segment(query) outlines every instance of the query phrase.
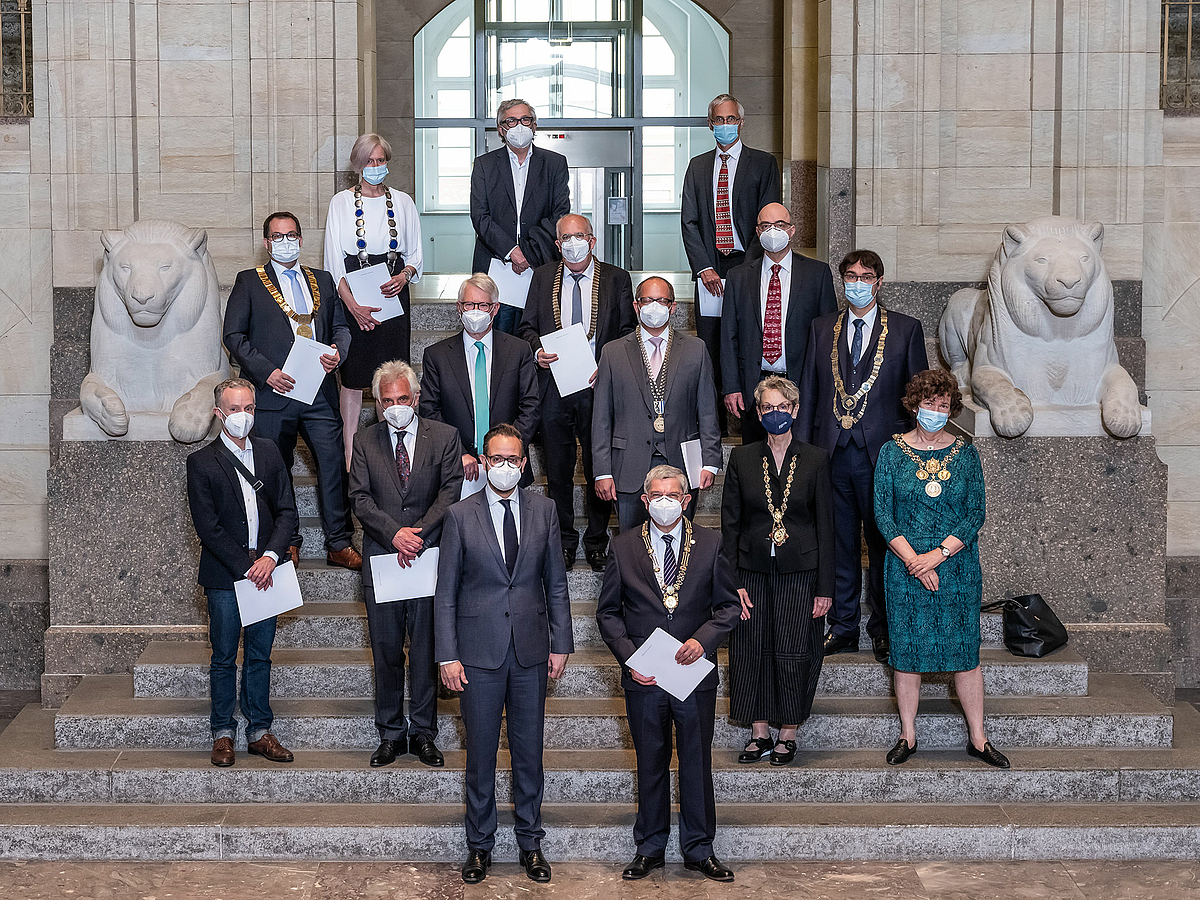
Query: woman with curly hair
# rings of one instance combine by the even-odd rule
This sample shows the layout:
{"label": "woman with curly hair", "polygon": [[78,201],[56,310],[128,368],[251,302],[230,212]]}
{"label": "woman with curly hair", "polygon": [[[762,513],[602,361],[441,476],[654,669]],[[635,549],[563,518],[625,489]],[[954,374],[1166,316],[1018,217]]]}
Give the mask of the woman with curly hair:
{"label": "woman with curly hair", "polygon": [[979,662],[982,577],[976,536],[985,519],[984,481],[979,457],[974,446],[944,430],[949,418],[963,408],[955,377],[941,369],[930,369],[917,374],[907,386],[903,405],[916,417],[917,427],[884,445],[876,461],[874,502],[876,522],[889,547],[883,572],[887,597],[890,657],[901,723],[901,737],[885,758],[890,765],[903,764],[918,748],[915,724],[923,672],[953,672],[956,691],[970,730],[966,753],[994,767],[1009,768],[1009,760],[988,742],[984,729],[982,669]]}

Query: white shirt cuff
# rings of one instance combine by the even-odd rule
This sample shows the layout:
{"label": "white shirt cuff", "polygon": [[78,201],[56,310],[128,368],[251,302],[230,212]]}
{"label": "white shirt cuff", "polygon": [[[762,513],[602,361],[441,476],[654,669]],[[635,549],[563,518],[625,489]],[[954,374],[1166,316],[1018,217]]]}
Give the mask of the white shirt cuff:
{"label": "white shirt cuff", "polygon": [[456,658],[455,660],[451,660],[442,662],[439,663],[439,666],[443,666],[459,662]]}
{"label": "white shirt cuff", "polygon": [[609,475],[599,475],[594,477],[594,482],[598,483],[603,480],[613,480],[613,476]]}
{"label": "white shirt cuff", "polygon": [[279,559],[278,555],[274,551],[268,550],[261,555],[264,557],[269,557],[276,563],[278,563]]}
{"label": "white shirt cuff", "polygon": [[711,466],[703,466],[703,470],[711,473],[715,475],[718,473],[719,469]]}

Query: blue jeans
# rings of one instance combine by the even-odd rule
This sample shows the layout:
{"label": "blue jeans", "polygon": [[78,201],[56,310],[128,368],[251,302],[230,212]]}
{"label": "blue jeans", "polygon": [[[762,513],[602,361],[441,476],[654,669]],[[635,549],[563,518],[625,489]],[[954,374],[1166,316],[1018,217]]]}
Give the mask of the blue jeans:
{"label": "blue jeans", "polygon": [[247,742],[257,741],[272,728],[273,716],[269,700],[271,661],[270,656],[276,629],[276,620],[273,616],[242,629],[235,591],[231,589],[206,589],[210,622],[209,629],[212,652],[210,665],[211,725],[213,740],[223,737],[236,738],[237,726],[234,716],[236,701],[237,657],[239,639],[244,631],[244,646],[241,685],[241,713],[247,721]]}

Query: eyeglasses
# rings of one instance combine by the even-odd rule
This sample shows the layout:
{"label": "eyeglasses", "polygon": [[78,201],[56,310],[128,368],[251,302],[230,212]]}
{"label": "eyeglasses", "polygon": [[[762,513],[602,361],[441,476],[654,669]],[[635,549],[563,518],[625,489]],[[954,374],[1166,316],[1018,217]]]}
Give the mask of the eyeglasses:
{"label": "eyeglasses", "polygon": [[285,234],[277,233],[273,233],[269,235],[269,239],[276,244],[285,240],[297,240],[302,236],[297,232],[293,231]]}
{"label": "eyeglasses", "polygon": [[587,233],[579,232],[577,233],[561,235],[559,238],[560,242],[565,242],[569,240],[576,239],[587,240],[593,237],[593,233]]}
{"label": "eyeglasses", "polygon": [[478,310],[488,310],[493,305],[493,301],[481,301],[477,302],[459,301],[459,305],[463,311]]}
{"label": "eyeglasses", "polygon": [[759,222],[756,227],[756,229],[760,234],[771,228],[778,228],[782,230],[786,230],[792,227],[793,222],[780,220],[779,221],[767,222]]}
{"label": "eyeglasses", "polygon": [[735,115],[729,116],[717,116],[709,119],[710,123],[717,125],[722,124],[739,124],[742,120],[739,116]]}
{"label": "eyeglasses", "polygon": [[524,457],[514,456],[508,456],[488,455],[484,457],[488,462],[493,467],[502,465],[506,463],[513,465],[515,467],[519,467]]}
{"label": "eyeglasses", "polygon": [[499,125],[507,129],[512,128],[519,124],[529,127],[535,124],[536,120],[533,116],[524,116],[519,118],[513,117],[506,118],[500,121]]}
{"label": "eyeglasses", "polygon": [[667,493],[658,492],[647,495],[651,501],[662,498],[667,498],[682,502],[683,496],[684,496],[682,492]]}
{"label": "eyeglasses", "polygon": [[785,402],[784,403],[772,405],[764,404],[759,404],[759,410],[764,414],[775,411],[788,412],[791,410],[792,404]]}
{"label": "eyeglasses", "polygon": [[675,301],[666,297],[639,297],[635,301],[639,307],[643,307],[650,303],[656,302],[664,306],[668,306]]}
{"label": "eyeglasses", "polygon": [[874,274],[870,274],[856,275],[852,273],[847,273],[841,277],[844,283],[861,282],[868,285],[872,285],[878,282],[878,277]]}

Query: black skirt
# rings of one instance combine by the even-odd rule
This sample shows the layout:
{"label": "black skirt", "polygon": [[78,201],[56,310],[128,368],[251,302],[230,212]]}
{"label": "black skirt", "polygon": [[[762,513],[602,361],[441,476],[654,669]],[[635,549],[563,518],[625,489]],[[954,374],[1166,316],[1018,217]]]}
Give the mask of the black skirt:
{"label": "black skirt", "polygon": [[[362,331],[355,318],[346,310],[346,317],[351,336],[350,350],[339,370],[342,386],[350,389],[361,390],[369,388],[375,371],[382,363],[397,359],[409,362],[411,349],[411,315],[409,287],[407,283],[399,295],[404,314],[381,323],[369,331]],[[363,267],[356,255],[346,254],[344,260],[346,272],[356,271]],[[387,261],[387,254],[370,254],[368,258],[368,266]],[[390,270],[394,275],[405,266],[403,258],[399,255]]]}
{"label": "black skirt", "polygon": [[729,679],[730,719],[744,725],[764,720],[776,727],[804,723],[811,711],[823,660],[824,618],[813,619],[816,569],[786,574],[777,572],[772,562],[772,571],[767,574],[738,568],[738,575],[753,604],[749,619],[738,622],[729,639],[730,670]]}

